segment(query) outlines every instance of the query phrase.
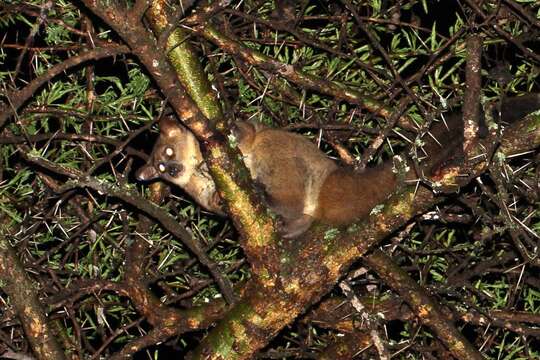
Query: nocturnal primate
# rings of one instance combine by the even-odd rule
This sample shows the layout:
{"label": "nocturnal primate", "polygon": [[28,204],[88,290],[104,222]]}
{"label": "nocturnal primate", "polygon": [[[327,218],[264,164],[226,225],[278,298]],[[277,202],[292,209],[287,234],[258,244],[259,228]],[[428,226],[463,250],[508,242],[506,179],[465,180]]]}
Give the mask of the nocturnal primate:
{"label": "nocturnal primate", "polygon": [[[328,157],[306,138],[300,135],[247,122],[239,122],[232,131],[247,167],[254,181],[262,186],[269,206],[283,221],[282,234],[287,237],[295,237],[307,230],[313,221],[335,226],[348,224],[368,215],[371,209],[388,197],[395,187],[397,179],[391,162],[358,173],[349,168],[340,165]],[[215,213],[225,215],[213,181],[209,173],[196,138],[190,131],[171,118],[164,117],[160,123],[160,134],[148,163],[137,172],[137,179],[144,181],[159,177],[181,187],[203,207]],[[426,148],[434,154],[422,169],[428,176],[432,166],[452,156],[455,149],[459,149],[462,143],[461,114],[454,114],[447,119],[450,129],[439,128],[434,130],[441,145],[433,141]],[[536,95],[507,99],[500,107],[502,121],[513,121],[540,107],[540,95]],[[443,139],[451,140],[455,145],[445,143]]]}

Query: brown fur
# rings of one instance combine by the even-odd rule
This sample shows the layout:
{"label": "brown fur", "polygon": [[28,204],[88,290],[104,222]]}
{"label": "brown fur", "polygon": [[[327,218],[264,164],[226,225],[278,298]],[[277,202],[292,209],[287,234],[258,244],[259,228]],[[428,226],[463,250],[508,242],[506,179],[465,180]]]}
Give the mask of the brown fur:
{"label": "brown fur", "polygon": [[[368,214],[370,209],[385,198],[395,181],[391,168],[386,166],[376,170],[369,170],[359,175],[340,167],[323,153],[311,142],[300,135],[249,123],[239,123],[234,130],[233,134],[253,179],[263,187],[269,205],[283,220],[283,232],[290,237],[297,236],[306,230],[314,220],[333,225],[343,225]],[[149,180],[157,177],[161,177],[181,187],[205,208],[218,213],[222,213],[222,209],[217,200],[215,185],[211,179],[198,146],[194,146],[195,138],[190,132],[170,119],[165,119],[160,124],[161,134],[155,146],[149,163],[137,171],[138,180]]]}
{"label": "brown fur", "polygon": [[319,202],[320,206],[316,217],[325,223],[337,226],[351,223],[356,220],[367,216],[374,207],[384,201],[389,194],[395,187],[397,180],[392,168],[392,164],[388,163],[376,168],[369,168],[365,172],[358,174],[349,169],[340,168],[329,175],[325,181],[320,193]]}
{"label": "brown fur", "polygon": [[140,181],[147,181],[160,177],[182,188],[201,205],[205,208],[218,214],[224,215],[219,197],[216,193],[215,185],[209,173],[203,158],[197,141],[191,132],[179,124],[172,118],[165,118],[160,121],[160,135],[151,154],[149,162],[137,171],[136,176]]}
{"label": "brown fur", "polygon": [[[288,237],[295,237],[307,230],[314,220],[335,226],[348,224],[368,215],[376,205],[383,202],[395,187],[397,180],[390,163],[358,173],[337,165],[308,140],[300,135],[249,123],[238,123],[233,131],[232,135],[240,150],[253,179],[264,188],[268,204],[283,220],[283,234]],[[172,119],[163,119],[160,124],[161,133],[152,153],[150,161],[137,172],[138,180],[147,180],[160,177],[181,187],[205,208],[216,213],[223,214],[214,183],[209,173],[194,135]],[[432,132],[437,141],[428,136],[423,137],[426,144],[424,148],[430,159],[422,164],[420,170],[427,175],[446,162],[460,160],[462,137],[461,115],[454,114],[447,119],[450,131],[441,123]],[[520,105],[527,104],[529,112],[539,107],[540,97],[536,95],[516,101]],[[503,117],[511,115],[511,98],[503,104]],[[412,170],[406,177],[411,178],[416,176]],[[520,112],[526,114],[525,109]]]}

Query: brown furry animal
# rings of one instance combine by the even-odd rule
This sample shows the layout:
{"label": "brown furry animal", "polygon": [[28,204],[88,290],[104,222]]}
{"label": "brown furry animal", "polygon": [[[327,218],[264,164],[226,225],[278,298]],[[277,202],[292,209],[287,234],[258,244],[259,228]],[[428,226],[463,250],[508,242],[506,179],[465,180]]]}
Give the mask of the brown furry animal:
{"label": "brown furry animal", "polygon": [[[264,188],[268,204],[272,210],[282,217],[284,225],[282,231],[285,237],[295,237],[307,230],[314,221],[336,226],[348,224],[368,215],[372,209],[390,195],[396,184],[396,175],[391,162],[359,173],[339,165],[329,158],[312,143],[301,135],[243,122],[236,125],[232,133],[253,179]],[[137,178],[144,181],[159,177],[181,187],[203,207],[218,214],[224,214],[215,186],[202,156],[198,142],[192,133],[173,119],[165,118],[160,123],[160,136],[153,150],[150,161],[137,172]],[[449,130],[440,125],[433,131],[443,146],[426,136],[428,159],[420,169],[429,175],[433,167],[438,166],[450,157],[457,157],[462,143],[461,114],[453,114],[446,121],[451,125]],[[501,105],[502,119],[516,120],[540,106],[540,95],[509,99]],[[413,171],[409,171],[408,178],[416,177]]]}

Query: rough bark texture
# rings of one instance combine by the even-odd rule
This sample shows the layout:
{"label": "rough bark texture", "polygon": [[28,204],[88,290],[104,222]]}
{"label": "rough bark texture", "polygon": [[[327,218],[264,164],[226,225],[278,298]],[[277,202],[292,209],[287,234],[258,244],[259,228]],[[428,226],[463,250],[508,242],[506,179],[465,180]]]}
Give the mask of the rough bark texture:
{"label": "rough bark texture", "polygon": [[54,332],[51,327],[51,322],[47,317],[45,310],[39,300],[36,286],[28,276],[16,253],[10,244],[7,237],[9,232],[4,224],[4,219],[0,219],[0,287],[9,295],[24,329],[26,335],[32,347],[33,352],[37,359],[62,360],[66,358]]}
{"label": "rough bark texture", "polygon": [[[437,166],[434,173],[422,174],[422,165],[406,159],[398,177],[409,180],[386,190],[393,195],[371,210],[369,217],[338,229],[316,224],[308,232],[295,239],[281,239],[276,232],[278,221],[267,209],[261,192],[253,183],[233,141],[228,141],[228,122],[191,40],[197,37],[235,58],[230,66],[245,76],[254,69],[266,76],[269,84],[282,81],[284,91],[293,92],[296,86],[328,96],[338,110],[342,102],[354,105],[350,117],[360,108],[383,118],[381,126],[359,124],[327,124],[314,119],[320,136],[325,127],[345,128],[355,136],[374,135],[365,159],[359,161],[336,139],[325,140],[352,164],[364,166],[388,144],[395,124],[413,130],[412,118],[402,114],[417,105],[424,116],[426,99],[411,91],[418,81],[439,58],[434,51],[417,75],[405,79],[386,50],[363,22],[371,19],[361,16],[352,2],[343,1],[336,19],[343,22],[343,34],[348,37],[349,24],[356,24],[378,54],[373,65],[362,68],[368,72],[385,63],[390,69],[388,97],[399,105],[393,110],[343,82],[332,81],[332,68],[327,79],[253,49],[226,30],[230,23],[219,27],[213,16],[222,10],[220,1],[198,9],[184,20],[181,11],[166,1],[136,1],[129,8],[116,1],[83,0],[86,9],[114,31],[116,40],[128,44],[91,49],[54,66],[20,90],[9,92],[0,117],[0,128],[19,111],[44,83],[83,62],[130,52],[129,61],[141,64],[161,93],[155,97],[167,103],[200,142],[208,168],[239,235],[237,251],[246,255],[235,266],[245,266],[250,275],[233,286],[224,265],[228,259],[213,257],[214,244],[201,241],[202,237],[185,230],[189,221],[174,205],[166,209],[159,204],[169,191],[163,184],[152,184],[149,200],[126,185],[132,162],[121,159],[130,142],[155,123],[158,116],[132,132],[125,141],[91,134],[94,87],[88,85],[88,102],[82,115],[74,111],[64,117],[83,116],[88,135],[55,133],[56,120],[44,125],[31,117],[47,131],[35,134],[3,132],[0,144],[18,144],[16,165],[32,169],[32,186],[46,184],[61,208],[65,202],[81,222],[76,232],[69,235],[69,247],[54,238],[46,251],[27,252],[33,256],[31,265],[39,269],[56,250],[66,246],[68,259],[94,250],[107,235],[99,218],[88,218],[97,202],[118,201],[109,211],[122,220],[123,230],[114,232],[106,245],[125,256],[106,268],[116,279],[100,278],[98,256],[88,263],[90,279],[77,279],[62,257],[59,268],[67,274],[60,282],[53,274],[54,289],[70,288],[65,294],[46,296],[52,310],[63,309],[74,333],[74,348],[82,355],[128,359],[138,352],[176,338],[184,333],[209,330],[197,345],[189,344],[189,359],[246,359],[255,357],[281,331],[322,300],[363,256],[385,285],[393,289],[411,308],[406,312],[391,314],[400,321],[415,316],[437,336],[433,343],[455,358],[480,359],[480,352],[457,331],[446,308],[438,312],[435,296],[429,296],[416,282],[379,251],[368,256],[369,250],[391,235],[397,239],[405,225],[449,198],[443,194],[458,190],[489,169],[494,186],[477,181],[482,192],[504,213],[496,213],[489,233],[472,236],[496,238],[501,225],[511,235],[517,250],[479,265],[475,272],[520,258],[526,266],[538,266],[535,243],[527,232],[537,235],[525,225],[518,227],[507,206],[512,198],[505,188],[514,186],[506,176],[504,159],[540,146],[540,116],[521,113],[502,104],[500,113],[513,112],[517,121],[502,131],[493,129],[483,138],[478,136],[481,58],[483,44],[479,36],[469,38],[463,128],[459,127],[459,148],[423,147]],[[49,326],[47,311],[38,299],[37,290],[10,245],[5,231],[0,234],[0,278],[2,289],[14,306],[36,357],[60,360],[65,356]],[[327,328],[347,332],[347,336],[329,346],[320,358],[351,357],[371,345],[382,359],[390,353],[378,334],[377,323],[361,329],[357,324],[326,321]],[[341,55],[347,44],[341,42],[335,49],[296,29],[295,4],[288,1],[275,1],[283,7],[268,19],[246,18],[291,34],[306,44]],[[50,143],[59,140],[94,142],[115,148],[98,161],[83,151],[84,164],[79,169],[68,165],[63,157],[71,148],[58,147],[59,158],[44,156]],[[487,322],[520,335],[539,335],[536,328],[525,329],[512,321],[540,321],[529,313],[520,314],[506,310],[486,316],[464,311],[458,319],[482,326]],[[180,241],[169,245],[188,249],[189,261],[182,259],[163,276],[159,273],[169,254],[160,253],[152,244],[153,222]],[[92,297],[97,319],[96,334],[110,334],[97,340],[97,350],[82,334],[76,314],[82,307],[72,306],[84,297]],[[100,293],[112,292],[135,315],[112,331],[98,312],[105,312]],[[208,302],[193,306],[198,291],[210,284],[227,299],[205,298]],[[481,217],[476,212],[480,196],[474,196],[460,218]],[[110,344],[127,333],[125,347],[114,353],[105,353]],[[186,268],[198,265],[202,275],[192,282]],[[52,202],[48,192],[37,206],[37,215]],[[305,94],[295,94],[290,102],[302,109]],[[465,29],[441,40],[449,48]],[[426,139],[417,138],[406,153],[414,153]],[[135,225],[124,218],[129,210],[139,215]],[[479,6],[469,0],[470,8],[482,18],[486,18]],[[456,275],[447,281],[467,283],[471,278]],[[48,278],[48,272],[32,270],[37,279]],[[91,26],[84,26],[88,40],[93,40]],[[266,89],[261,90],[260,105],[264,110]],[[149,270],[148,263],[159,258],[159,266]],[[106,179],[106,166],[110,166],[115,176]],[[348,301],[358,300],[349,286]],[[143,329],[135,339],[129,328]],[[48,142],[37,151],[32,147],[38,142]],[[79,242],[86,235],[90,250]],[[83,196],[90,199],[83,207],[78,200]],[[57,207],[46,216],[55,220]],[[538,95],[522,100],[540,102]],[[323,301],[318,310],[330,312]],[[347,289],[348,275],[339,288]],[[0,163],[0,191],[4,184]],[[228,7],[228,14],[239,14],[236,9]],[[20,169],[11,165],[10,175]],[[432,219],[443,215],[435,211]],[[316,318],[317,310],[307,318]],[[46,22],[41,14],[38,23]],[[408,177],[413,173],[422,179]]]}

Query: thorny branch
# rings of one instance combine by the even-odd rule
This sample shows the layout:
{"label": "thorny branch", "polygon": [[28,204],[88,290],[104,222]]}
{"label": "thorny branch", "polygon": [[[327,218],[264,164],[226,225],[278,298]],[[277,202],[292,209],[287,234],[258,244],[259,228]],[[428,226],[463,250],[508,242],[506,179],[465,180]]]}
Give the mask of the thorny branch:
{"label": "thorny branch", "polygon": [[[533,8],[505,0],[495,9],[467,0],[461,9],[475,33],[465,42],[466,27],[440,35],[411,16],[410,21],[399,18],[406,10],[388,7],[389,19],[351,0],[329,5],[330,15],[306,15],[307,7],[278,0],[284,11],[273,10],[262,16],[247,3],[231,8],[219,2],[187,12],[164,1],[136,1],[133,7],[87,0],[83,9],[89,15],[82,31],[57,16],[58,6],[2,5],[1,14],[17,12],[34,17],[32,31],[0,43],[2,51],[18,51],[10,90],[5,85],[0,114],[0,144],[18,149],[0,158],[0,203],[3,221],[12,221],[9,239],[17,251],[5,252],[0,260],[11,261],[2,274],[2,289],[19,314],[2,312],[0,339],[11,345],[6,356],[22,348],[21,357],[30,350],[18,345],[20,323],[37,358],[63,358],[62,345],[72,358],[125,358],[163,343],[193,357],[219,358],[224,350],[231,359],[251,357],[304,312],[303,324],[347,332],[346,337],[327,338],[329,345],[321,354],[313,350],[310,333],[297,347],[270,349],[263,354],[272,357],[333,358],[363,354],[382,358],[409,350],[459,358],[477,358],[496,344],[496,331],[482,342],[485,324],[523,336],[523,354],[533,354],[527,336],[538,337],[536,314],[522,310],[521,291],[539,286],[530,269],[538,267],[536,217],[532,206],[538,199],[538,161],[534,153],[540,142],[539,119],[533,115],[512,125],[499,124],[484,138],[478,138],[480,92],[489,88],[480,76],[491,43],[481,39],[505,40],[531,63],[540,60],[525,38],[514,35],[504,22],[519,19],[538,29]],[[442,163],[431,183],[436,190],[478,185],[455,196],[455,204],[421,186],[404,186],[368,219],[341,231],[317,227],[293,244],[271,236],[273,226],[235,151],[231,151],[223,134],[228,122],[199,59],[210,57],[221,98],[236,118],[248,117],[243,109],[258,108],[249,116],[267,117],[288,128],[317,130],[319,144],[330,144],[347,164],[357,163],[349,142],[367,149],[360,167],[403,146],[415,135],[399,132],[394,125],[417,132],[418,113],[426,122],[419,127],[425,132],[443,108],[464,94],[464,155],[471,161]],[[239,242],[248,259],[230,263],[216,254],[236,235],[225,225],[218,235],[207,233],[196,219],[206,217],[165,201],[179,196],[161,183],[151,184],[149,200],[129,187],[131,167],[141,157],[140,142],[151,123],[141,124],[145,117],[123,112],[149,99],[168,102],[178,116],[199,138],[213,175],[243,238]],[[408,303],[410,309],[397,300],[386,307],[368,306],[375,293],[359,298],[368,287],[349,272],[347,296],[341,318],[333,298],[324,298],[360,257],[406,223],[406,231],[391,238],[395,259],[414,259],[399,268],[379,251],[366,258],[379,278],[376,286],[388,285]],[[103,91],[100,61],[121,54],[133,54],[119,61],[126,69],[142,64],[162,93],[148,92],[126,105],[120,101],[114,105],[119,115],[98,113],[108,93]],[[421,333],[415,318],[435,331],[434,341],[394,346],[379,326],[366,326],[353,316],[369,316],[380,311],[388,315],[380,324],[396,319],[412,324],[411,332]],[[39,89],[77,71],[85,62],[85,100],[74,108],[69,106],[72,94],[60,98],[61,105],[36,99]],[[408,74],[401,53],[386,43],[381,28],[418,30],[427,36],[416,35],[426,50],[411,51],[405,55],[416,61],[415,51],[426,59]],[[491,310],[492,291],[479,280],[485,275],[500,276],[511,282],[504,310]],[[337,71],[314,67],[315,60],[282,56],[304,46],[315,50],[316,56],[343,59],[347,64]],[[33,80],[25,62],[37,53],[57,54],[68,51],[70,57],[56,62]],[[41,46],[40,37],[50,24],[63,27],[80,45]],[[170,241],[155,240],[156,222],[182,242],[196,258],[170,260],[176,253]],[[440,220],[459,221],[469,242],[455,244],[455,238],[437,233]],[[441,82],[441,67],[459,78],[460,53],[467,49],[464,93],[457,84]],[[127,46],[99,41],[93,15],[100,17]],[[32,195],[5,190],[30,168]],[[365,83],[375,83],[381,92],[368,97],[349,73],[366,72]],[[209,328],[217,323],[204,340],[190,336],[191,348],[178,346],[176,337]],[[248,262],[252,277],[231,287],[232,272]],[[215,282],[230,305],[217,297],[200,304],[208,285]],[[474,336],[466,339],[451,323],[455,320],[475,325]],[[33,334],[21,304],[30,303],[31,316],[45,325]],[[235,93],[241,75],[256,98],[242,103],[248,93]],[[443,272],[446,282],[431,284],[429,297],[424,288],[431,276]],[[134,308],[138,316],[115,316],[119,303],[125,309]],[[25,298],[13,290],[13,279],[33,294]],[[340,22],[335,39],[328,36],[324,25]],[[442,298],[460,299],[436,311]],[[420,232],[424,233],[422,241],[402,244]],[[362,46],[378,49],[362,59]],[[206,267],[211,277],[201,277],[198,262]],[[476,159],[471,149],[482,148],[486,155]],[[103,130],[102,123],[122,124],[116,128]],[[80,219],[73,227],[65,214]],[[296,116],[312,121],[291,124]],[[419,285],[402,269],[419,277]],[[312,22],[322,29],[306,31]],[[114,88],[124,96],[125,86]],[[413,217],[430,210],[422,219]],[[350,304],[363,304],[361,311]],[[357,140],[369,136],[367,144]],[[68,158],[76,151],[77,161]],[[199,239],[215,238],[205,244]]]}

